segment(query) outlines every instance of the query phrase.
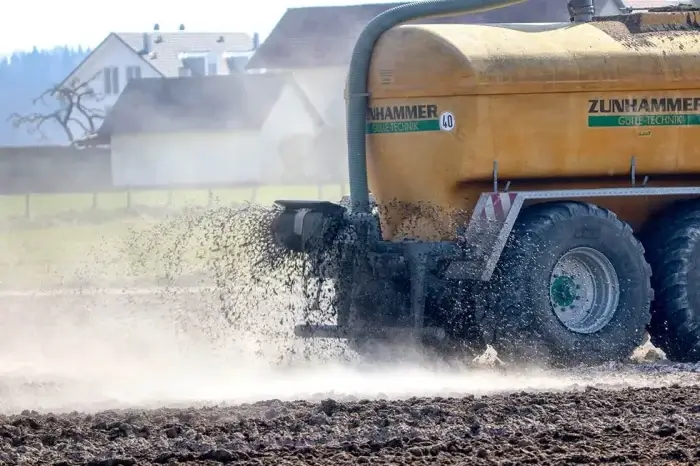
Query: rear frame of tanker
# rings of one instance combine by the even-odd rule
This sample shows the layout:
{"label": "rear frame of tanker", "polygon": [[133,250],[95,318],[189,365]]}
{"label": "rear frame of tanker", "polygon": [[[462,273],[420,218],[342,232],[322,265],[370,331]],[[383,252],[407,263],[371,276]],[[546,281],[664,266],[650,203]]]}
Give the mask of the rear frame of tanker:
{"label": "rear frame of tanker", "polygon": [[[456,348],[480,352],[490,343],[505,362],[531,362],[562,366],[627,359],[649,334],[653,343],[665,351],[669,359],[681,362],[700,362],[700,288],[695,292],[695,280],[700,279],[700,186],[652,187],[648,176],[638,180],[635,157],[630,158],[629,180],[619,187],[592,189],[509,191],[510,182],[500,183],[497,160],[493,165],[493,191],[482,193],[467,225],[455,234],[455,241],[383,241],[380,223],[368,189],[365,140],[365,115],[368,105],[367,79],[373,46],[383,32],[401,23],[423,17],[482,11],[515,3],[520,0],[437,0],[416,2],[393,8],[371,20],[356,42],[348,77],[348,148],[350,195],[349,204],[314,201],[277,200],[276,204],[282,208],[272,227],[278,244],[299,254],[328,247],[342,225],[351,225],[357,235],[340,276],[330,276],[344,297],[338,304],[336,325],[298,324],[294,333],[305,338],[343,338],[362,351],[375,342],[417,341],[423,346],[450,352]],[[591,198],[667,197],[671,202],[637,235],[613,213],[590,202]],[[570,0],[571,21],[591,21],[595,10],[591,0]],[[556,257],[547,251],[559,247]]]}

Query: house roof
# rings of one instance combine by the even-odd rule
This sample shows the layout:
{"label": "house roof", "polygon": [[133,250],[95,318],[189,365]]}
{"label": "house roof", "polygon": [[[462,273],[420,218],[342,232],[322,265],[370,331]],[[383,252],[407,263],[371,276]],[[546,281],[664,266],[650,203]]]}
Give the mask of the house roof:
{"label": "house roof", "polygon": [[[391,8],[402,5],[408,2],[396,2],[392,3],[292,8],[288,9],[266,39],[260,46],[248,63],[247,69],[266,68],[277,68],[282,69],[327,66],[344,66],[349,64],[354,44],[362,30],[372,18]],[[568,21],[569,17],[566,2],[562,0],[530,0],[523,3],[508,6],[501,9],[474,14],[443,18],[423,19],[419,23],[476,23]]]}
{"label": "house roof", "polygon": [[[61,83],[58,87],[64,86],[67,81],[107,42],[110,37],[115,37],[163,77],[175,77],[179,75],[180,60],[179,54],[185,52],[213,52],[219,54],[227,52],[251,52],[254,48],[254,39],[246,33],[205,33],[185,31],[171,32],[154,31],[145,33],[111,33],[86,56],[80,63]],[[145,53],[144,44],[149,45],[149,53]]]}
{"label": "house roof", "polygon": [[[253,39],[249,34],[232,32],[212,33],[192,32],[186,31],[170,32],[155,31],[148,33],[114,33],[120,39],[165,77],[177,77],[181,63],[179,57],[179,53],[196,52],[213,52],[219,54],[227,52],[243,52],[252,51],[254,47]],[[144,45],[147,41],[149,48],[148,53],[144,53]]]}
{"label": "house roof", "polygon": [[149,78],[130,81],[106,118],[98,133],[101,138],[117,133],[235,130],[257,130],[264,124],[286,85],[295,90],[317,124],[322,124],[322,119],[307,101],[305,95],[288,75],[279,73],[251,74],[240,73],[236,75],[166,78]]}
{"label": "house roof", "polygon": [[366,4],[343,6],[289,8],[248,62],[248,69],[263,68],[285,68],[342,65],[348,63],[353,44],[362,30],[372,18],[389,9],[404,3]]}

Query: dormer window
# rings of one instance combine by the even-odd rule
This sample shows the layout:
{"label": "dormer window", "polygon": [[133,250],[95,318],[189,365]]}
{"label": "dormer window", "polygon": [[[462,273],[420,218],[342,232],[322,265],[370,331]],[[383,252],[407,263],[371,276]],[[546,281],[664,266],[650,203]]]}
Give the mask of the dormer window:
{"label": "dormer window", "polygon": [[229,74],[244,73],[246,72],[246,66],[252,54],[253,53],[247,52],[224,52],[223,57],[226,63]]}
{"label": "dormer window", "polygon": [[197,76],[216,75],[218,72],[216,55],[208,52],[198,53],[189,53],[180,53],[179,56],[182,66],[180,69],[180,76]]}

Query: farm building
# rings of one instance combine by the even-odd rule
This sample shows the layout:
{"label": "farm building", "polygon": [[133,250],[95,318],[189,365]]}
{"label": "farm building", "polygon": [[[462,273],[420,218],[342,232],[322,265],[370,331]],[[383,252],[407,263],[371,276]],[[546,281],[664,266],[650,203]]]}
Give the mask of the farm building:
{"label": "farm building", "polygon": [[105,120],[93,142],[109,143],[111,147],[112,178],[115,185],[137,187],[175,185],[272,183],[292,177],[311,176],[314,167],[310,160],[314,138],[324,123],[295,82],[283,73],[193,77],[141,79],[130,82]]}

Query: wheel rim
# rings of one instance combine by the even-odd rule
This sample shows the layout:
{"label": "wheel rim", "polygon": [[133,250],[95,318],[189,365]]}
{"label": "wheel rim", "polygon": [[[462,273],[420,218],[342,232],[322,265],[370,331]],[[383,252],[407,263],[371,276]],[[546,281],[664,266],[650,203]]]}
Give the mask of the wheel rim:
{"label": "wheel rim", "polygon": [[578,333],[588,334],[597,332],[607,325],[615,314],[619,301],[619,281],[613,265],[603,254],[593,248],[581,247],[570,250],[561,257],[555,265],[551,274],[549,292],[551,305],[555,314],[565,327],[571,331]]}

